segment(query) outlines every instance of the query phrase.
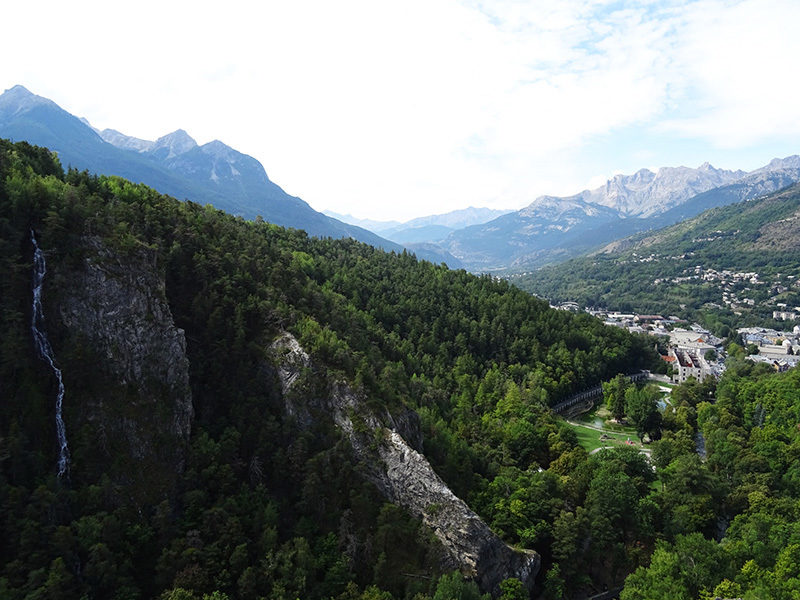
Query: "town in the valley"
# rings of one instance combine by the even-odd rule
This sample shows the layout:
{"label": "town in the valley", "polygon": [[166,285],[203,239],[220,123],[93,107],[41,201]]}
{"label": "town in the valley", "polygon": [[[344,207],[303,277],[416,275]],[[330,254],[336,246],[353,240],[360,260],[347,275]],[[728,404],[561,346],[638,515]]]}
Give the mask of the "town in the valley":
{"label": "town in the valley", "polygon": [[[667,352],[661,356],[668,365],[668,374],[674,383],[683,383],[691,376],[701,382],[709,377],[719,377],[725,369],[726,352],[725,347],[727,340],[713,335],[701,325],[673,316],[651,315],[592,309],[585,309],[588,313],[603,320],[606,325],[624,328],[630,332],[652,335],[666,341]],[[747,360],[767,364],[776,371],[781,372],[797,366],[800,361],[800,324],[783,331],[761,327],[745,327],[737,329]],[[790,322],[800,311],[800,306],[784,311],[781,317]],[[579,310],[578,304],[567,302],[554,307],[564,310]]]}

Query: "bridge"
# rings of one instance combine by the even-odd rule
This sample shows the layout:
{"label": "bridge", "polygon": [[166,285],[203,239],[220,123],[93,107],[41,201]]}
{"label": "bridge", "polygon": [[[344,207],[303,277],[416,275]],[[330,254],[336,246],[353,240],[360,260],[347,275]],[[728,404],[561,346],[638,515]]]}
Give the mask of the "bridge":
{"label": "bridge", "polygon": [[[582,391],[575,394],[569,398],[551,407],[552,411],[557,414],[562,414],[569,411],[570,409],[590,403],[594,403],[595,399],[603,396],[602,383]],[[636,373],[625,376],[627,380],[634,383],[645,380],[650,376],[649,371],[643,370]]]}

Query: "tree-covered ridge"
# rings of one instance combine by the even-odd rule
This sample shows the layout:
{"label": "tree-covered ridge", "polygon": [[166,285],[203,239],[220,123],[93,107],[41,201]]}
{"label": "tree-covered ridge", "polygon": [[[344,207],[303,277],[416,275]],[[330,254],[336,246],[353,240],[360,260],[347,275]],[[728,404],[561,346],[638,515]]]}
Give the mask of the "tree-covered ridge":
{"label": "tree-covered ridge", "polygon": [[717,389],[715,403],[701,402],[697,408],[697,423],[706,438],[708,484],[695,477],[694,485],[718,486],[724,493],[716,537],[725,536],[718,542],[688,531],[677,535],[673,544],[658,543],[648,568],[641,568],[627,579],[622,600],[690,599],[706,597],[796,599],[800,586],[798,503],[800,496],[800,468],[796,457],[800,445],[800,370],[776,374],[761,366],[738,364],[725,375]]}
{"label": "tree-covered ridge", "polygon": [[[604,252],[576,259],[512,279],[518,286],[555,301],[575,300],[584,305],[650,313],[675,314],[707,321],[710,326],[721,324],[728,325],[771,324],[773,305],[781,302],[791,305],[800,305],[800,296],[795,285],[800,274],[800,261],[797,247],[800,203],[800,188],[796,185],[773,195],[707,211],[699,216],[655,233],[642,234],[612,245]],[[709,270],[758,273],[762,283],[755,287],[748,281],[730,283]],[[753,300],[755,305],[732,306],[724,303],[723,290]]]}
{"label": "tree-covered ridge", "polygon": [[[63,170],[48,150],[0,141],[0,259],[2,267],[0,370],[1,502],[6,543],[0,552],[0,588],[8,598],[60,597],[141,598],[219,593],[242,598],[320,598],[423,597],[466,584],[440,577],[440,550],[428,531],[398,508],[384,502],[351,461],[348,445],[329,423],[303,430],[287,415],[269,368],[268,345],[279,332],[291,330],[314,358],[315,370],[304,383],[309,397],[323,393],[331,382],[346,378],[375,408],[401,414],[410,407],[421,415],[424,451],[440,475],[509,541],[536,548],[551,562],[551,515],[571,502],[560,480],[586,459],[573,438],[550,416],[546,406],[591,383],[649,364],[649,343],[585,317],[561,313],[502,281],[472,276],[347,240],[310,239],[302,232],[234,218],[212,208],[175,200],[119,178]],[[97,432],[97,405],[131,419],[126,407],[140,392],[114,380],[97,351],[63,325],[58,310],[72,271],[89,260],[104,260],[95,248],[107,248],[119,267],[148,260],[164,278],[166,296],[176,324],[186,332],[195,419],[183,469],[166,482],[163,470],[144,473],[134,489],[126,473],[137,470],[137,460],[116,451],[115,441]],[[71,480],[57,481],[53,469],[52,381],[30,342],[31,229],[47,253],[49,273],[44,297],[49,333],[69,391],[64,407],[72,455]],[[521,509],[519,496],[556,493],[545,505]]]}
{"label": "tree-covered ridge", "polygon": [[[621,386],[615,375],[647,363],[651,343],[584,316],[558,312],[504,282],[447,269],[349,241],[310,239],[301,232],[234,218],[209,207],[180,202],[124,180],[63,171],[48,150],[0,141],[0,525],[0,597],[24,600],[38,598],[238,598],[366,600],[480,598],[475,584],[442,568],[442,547],[425,527],[389,502],[363,477],[346,438],[324,419],[302,427],[285,409],[267,351],[276,335],[291,330],[315,360],[298,389],[310,399],[325,394],[333,382],[348,380],[377,412],[421,416],[422,450],[445,481],[506,541],[541,553],[543,568],[535,594],[545,598],[579,597],[624,583],[626,598],[793,597],[797,595],[797,544],[799,371],[772,375],[765,367],[733,362],[719,384],[690,381],[672,390],[670,407],[653,420],[654,392]],[[104,367],[104,357],[62,323],[59,310],[73,271],[88,260],[113,260],[117,269],[145,263],[163,276],[170,312],[186,334],[195,418],[181,470],[152,469],[133,477],[142,464],[98,431],[98,404],[127,420],[140,391],[121,384]],[[568,425],[552,416],[547,405],[600,380],[606,381],[611,406],[616,385],[622,413],[654,441],[651,462],[631,445],[588,455]],[[52,375],[34,352],[30,336],[32,228],[48,257],[44,296],[46,323],[68,390],[64,408],[72,461],[69,481],[56,479]],[[504,600],[525,598],[520,582],[510,578],[501,586]],[[696,432],[703,432],[708,456],[704,462],[694,450]]]}
{"label": "tree-covered ridge", "polygon": [[[506,541],[541,553],[543,569],[535,593],[545,598],[579,597],[624,583],[628,598],[791,597],[796,593],[797,424],[800,420],[799,373],[770,374],[765,367],[733,362],[720,383],[690,381],[672,390],[670,407],[653,420],[654,392],[626,387],[621,408],[643,435],[655,438],[650,462],[632,445],[587,455],[571,428],[550,413],[548,405],[579,389],[647,363],[652,344],[582,315],[558,312],[504,282],[447,269],[349,241],[310,239],[301,232],[234,218],[209,207],[180,202],[124,180],[63,171],[47,150],[0,141],[0,525],[5,535],[0,551],[0,596],[16,600],[40,598],[237,598],[365,600],[479,598],[475,584],[442,568],[442,549],[432,533],[382,496],[363,476],[347,439],[324,419],[305,426],[287,413],[268,351],[275,336],[290,330],[312,355],[313,365],[294,389],[311,400],[323,396],[335,381],[348,380],[378,415],[387,409],[414,429],[413,409],[421,418],[422,450],[445,481]],[[73,272],[87,261],[114,260],[115,269],[144,264],[164,277],[166,298],[175,323],[185,330],[195,417],[182,470],[151,469],[135,479],[140,459],[124,453],[98,429],[100,405],[128,420],[141,391],[116,382],[100,354],[61,322],[60,308]],[[44,298],[48,331],[68,389],[64,408],[72,460],[69,481],[56,479],[52,375],[35,354],[30,340],[31,228],[48,256]],[[509,578],[502,586],[503,600],[525,598],[520,582]],[[695,432],[703,431],[708,455],[704,462],[695,451]]]}

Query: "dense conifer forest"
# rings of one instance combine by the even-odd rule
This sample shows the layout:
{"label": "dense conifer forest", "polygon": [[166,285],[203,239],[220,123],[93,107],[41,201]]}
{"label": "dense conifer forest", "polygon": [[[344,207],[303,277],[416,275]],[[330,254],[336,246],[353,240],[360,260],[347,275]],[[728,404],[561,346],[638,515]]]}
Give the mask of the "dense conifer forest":
{"label": "dense conifer forest", "polygon": [[[0,141],[0,520],[5,541],[0,548],[0,595],[9,598],[319,599],[356,600],[480,598],[475,582],[443,568],[441,545],[427,528],[381,496],[353,460],[347,440],[330,421],[305,425],[288,412],[270,374],[269,345],[280,333],[290,331],[315,360],[303,393],[320,396],[336,381],[348,381],[376,410],[418,414],[423,451],[441,477],[507,542],[542,554],[542,568],[534,594],[547,598],[577,597],[625,583],[623,598],[794,597],[800,590],[797,451],[800,447],[798,373],[776,374],[735,359],[718,385],[689,382],[678,388],[653,437],[652,464],[636,448],[624,447],[588,455],[572,430],[548,408],[581,388],[657,364],[652,343],[583,315],[559,311],[503,281],[471,275],[348,240],[316,239],[260,221],[250,222],[116,178],[63,169],[47,149]],[[194,417],[188,441],[154,438],[155,459],[122,452],[117,441],[103,433],[103,412],[123,421],[160,420],[158,384],[153,414],[135,413],[137,391],[106,370],[100,352],[67,328],[60,308],[73,268],[88,261],[113,261],[118,269],[147,261],[163,280],[165,296],[176,325],[185,332]],[[31,342],[32,231],[49,262],[43,297],[46,323],[65,386],[64,415],[71,453],[70,474],[59,479],[53,406],[56,383]],[[528,596],[516,580],[501,585],[505,600]],[[707,460],[698,457],[693,439],[699,430],[706,437]]]}

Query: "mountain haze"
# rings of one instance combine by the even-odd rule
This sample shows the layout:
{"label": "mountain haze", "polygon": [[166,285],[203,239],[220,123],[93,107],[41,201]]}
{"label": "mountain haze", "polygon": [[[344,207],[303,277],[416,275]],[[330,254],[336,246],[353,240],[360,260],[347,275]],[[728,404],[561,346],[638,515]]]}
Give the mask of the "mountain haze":
{"label": "mountain haze", "polygon": [[451,233],[441,244],[473,271],[520,271],[562,261],[639,232],[666,226],[697,215],[705,210],[774,192],[800,180],[800,157],[793,156],[783,159],[775,159],[765,166],[750,172],[717,169],[706,162],[695,170],[687,167],[661,168],[656,173],[643,168],[632,175],[617,175],[600,187],[567,197],[541,196],[525,208],[485,223]]}
{"label": "mountain haze", "polygon": [[[401,223],[397,221],[378,221],[367,219],[359,219],[349,215],[342,215],[329,211],[324,213],[343,221],[366,228],[388,239],[413,248],[419,248],[419,244],[425,244],[429,248],[432,243],[440,242],[453,232],[467,227],[484,223],[513,211],[509,210],[469,207],[445,213],[420,217]],[[439,252],[446,256],[446,251],[440,248]]]}
{"label": "mountain haze", "polygon": [[[513,278],[515,285],[555,302],[572,301],[588,306],[655,314],[670,314],[703,321],[725,335],[742,324],[778,326],[769,322],[775,310],[800,304],[800,184],[795,184],[785,189],[754,199],[712,208],[699,215],[663,229],[641,233],[609,244],[600,251]],[[750,190],[746,182],[722,188],[732,199],[741,189]],[[763,171],[746,177],[748,185],[757,187]],[[705,194],[722,193],[716,189]]]}
{"label": "mountain haze", "polygon": [[200,146],[184,131],[179,129],[153,142],[132,137],[111,129],[98,132],[85,121],[70,114],[48,99],[33,94],[18,84],[0,95],[0,136],[46,146],[57,152],[63,165],[97,173],[117,175],[152,186],[179,199],[188,199],[201,204],[210,203],[221,210],[250,219],[260,216],[269,222],[306,231],[311,235],[323,237],[350,237],[389,250],[401,252],[403,247],[362,228],[340,222],[314,210],[301,199],[290,195],[269,179],[262,165],[255,159],[216,141]]}

